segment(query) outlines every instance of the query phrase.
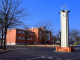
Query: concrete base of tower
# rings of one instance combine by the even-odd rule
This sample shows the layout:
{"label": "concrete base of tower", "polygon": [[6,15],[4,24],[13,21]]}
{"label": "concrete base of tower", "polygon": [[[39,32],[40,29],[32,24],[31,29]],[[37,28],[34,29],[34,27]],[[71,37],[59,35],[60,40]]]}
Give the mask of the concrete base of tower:
{"label": "concrete base of tower", "polygon": [[65,52],[74,52],[74,47],[56,47],[56,51]]}

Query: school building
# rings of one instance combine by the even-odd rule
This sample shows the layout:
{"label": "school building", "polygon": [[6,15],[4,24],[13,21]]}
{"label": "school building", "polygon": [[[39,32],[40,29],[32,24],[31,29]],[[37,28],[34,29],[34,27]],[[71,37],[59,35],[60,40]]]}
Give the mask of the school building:
{"label": "school building", "polygon": [[[20,29],[13,29],[7,30],[6,43],[9,44],[13,45],[20,44],[25,44],[25,31],[30,31],[30,35],[26,41],[26,44],[43,44],[43,42],[41,38],[43,36],[41,34],[46,31],[44,29],[43,27],[40,28],[34,28],[22,30]],[[53,44],[55,42],[53,41],[54,39],[51,35],[51,31],[48,31],[48,36],[46,41],[44,42],[47,44]]]}

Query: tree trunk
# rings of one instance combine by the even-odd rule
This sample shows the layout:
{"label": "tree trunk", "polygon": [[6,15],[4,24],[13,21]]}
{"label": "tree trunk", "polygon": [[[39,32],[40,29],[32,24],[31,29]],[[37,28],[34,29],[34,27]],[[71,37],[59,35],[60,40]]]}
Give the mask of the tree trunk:
{"label": "tree trunk", "polygon": [[5,27],[5,31],[4,42],[4,48],[2,49],[6,50],[6,37],[7,31],[7,27]]}
{"label": "tree trunk", "polygon": [[55,36],[54,38],[54,46],[55,44]]}
{"label": "tree trunk", "polygon": [[26,39],[25,41],[25,47],[26,45]]}
{"label": "tree trunk", "polygon": [[2,29],[2,36],[1,43],[1,47],[4,47],[2,46],[3,42],[3,27]]}
{"label": "tree trunk", "polygon": [[3,46],[2,47],[3,44],[3,35],[2,33],[1,45],[2,48]]}
{"label": "tree trunk", "polygon": [[45,41],[45,46],[46,44],[46,39]]}
{"label": "tree trunk", "polygon": [[[2,25],[2,36],[1,43],[1,47],[4,47],[2,46],[3,44],[3,23]],[[2,23],[2,20],[1,21]]]}
{"label": "tree trunk", "polygon": [[43,44],[44,46],[44,42],[43,40]]}

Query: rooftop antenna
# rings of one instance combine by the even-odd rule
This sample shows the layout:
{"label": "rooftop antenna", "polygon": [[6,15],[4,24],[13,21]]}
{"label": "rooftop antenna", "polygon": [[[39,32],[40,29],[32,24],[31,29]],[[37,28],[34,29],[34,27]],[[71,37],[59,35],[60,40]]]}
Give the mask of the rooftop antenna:
{"label": "rooftop antenna", "polygon": [[61,5],[61,10],[66,10],[64,11],[68,10],[68,7],[66,5],[65,3],[65,5]]}

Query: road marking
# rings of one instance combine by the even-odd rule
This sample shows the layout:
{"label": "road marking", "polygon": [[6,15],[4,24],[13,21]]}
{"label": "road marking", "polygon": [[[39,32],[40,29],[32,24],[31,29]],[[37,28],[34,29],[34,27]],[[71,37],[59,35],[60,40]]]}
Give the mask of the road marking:
{"label": "road marking", "polygon": [[16,48],[19,49],[27,49],[25,48]]}
{"label": "road marking", "polygon": [[48,57],[49,59],[53,59],[53,57]]}
{"label": "road marking", "polygon": [[30,59],[25,59],[28,60],[32,60]]}
{"label": "road marking", "polygon": [[41,58],[47,58],[45,56],[41,56]]}
{"label": "road marking", "polygon": [[17,49],[13,49],[11,50],[15,50]]}

